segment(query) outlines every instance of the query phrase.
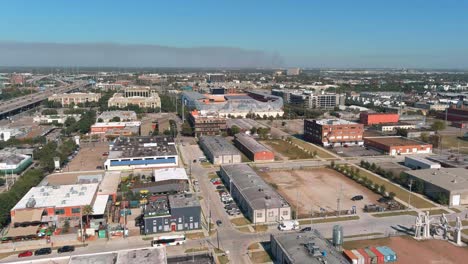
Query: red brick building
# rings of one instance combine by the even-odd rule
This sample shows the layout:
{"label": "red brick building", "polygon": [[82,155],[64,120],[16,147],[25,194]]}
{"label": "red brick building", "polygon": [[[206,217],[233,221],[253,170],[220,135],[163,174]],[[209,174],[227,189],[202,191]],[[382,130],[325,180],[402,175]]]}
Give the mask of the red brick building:
{"label": "red brick building", "polygon": [[363,125],[361,124],[340,119],[324,119],[322,120],[304,120],[304,138],[308,141],[326,146],[355,145],[363,145],[363,141],[362,138],[364,130]]}
{"label": "red brick building", "polygon": [[399,114],[395,113],[374,113],[362,112],[360,115],[360,123],[366,125],[370,125],[388,123],[398,123],[399,119]]}
{"label": "red brick building", "polygon": [[234,145],[240,150],[251,160],[255,162],[256,161],[274,161],[274,153],[263,145],[250,136],[245,134],[240,133],[235,136]]}
{"label": "red brick building", "polygon": [[392,156],[396,155],[409,154],[423,154],[432,153],[432,145],[422,142],[397,136],[390,136],[386,137],[368,137],[364,138],[364,143],[366,147],[374,148]]}
{"label": "red brick building", "polygon": [[464,107],[463,105],[459,107],[453,105],[445,111],[447,111],[448,112],[439,113],[439,118],[444,119],[446,118],[449,121],[468,121],[468,108]]}

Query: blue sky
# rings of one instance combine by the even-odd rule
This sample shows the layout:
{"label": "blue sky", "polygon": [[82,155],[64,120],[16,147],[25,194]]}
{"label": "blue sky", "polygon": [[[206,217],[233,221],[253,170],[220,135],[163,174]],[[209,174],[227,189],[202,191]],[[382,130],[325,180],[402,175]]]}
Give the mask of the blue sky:
{"label": "blue sky", "polygon": [[158,45],[183,48],[204,47],[230,47],[279,54],[284,60],[285,66],[331,67],[403,67],[468,68],[468,1],[411,0],[373,1],[346,0],[340,1],[274,1],[244,1],[240,0],[232,1],[177,0],[163,1],[101,1],[97,0],[61,1],[28,1],[17,0],[13,1],[0,1],[3,10],[0,19],[0,41],[59,43],[105,43]]}

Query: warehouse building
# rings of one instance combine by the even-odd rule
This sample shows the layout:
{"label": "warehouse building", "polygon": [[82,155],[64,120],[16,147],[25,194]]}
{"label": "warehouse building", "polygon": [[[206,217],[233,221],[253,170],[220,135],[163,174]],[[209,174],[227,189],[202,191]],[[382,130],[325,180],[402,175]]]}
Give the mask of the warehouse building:
{"label": "warehouse building", "polygon": [[6,150],[0,151],[0,175],[11,174],[19,174],[24,171],[27,167],[31,165],[33,161],[31,156],[17,153],[14,153],[9,150],[5,149]]}
{"label": "warehouse building", "polygon": [[375,126],[376,129],[382,132],[393,132],[398,130],[396,129],[405,129],[403,130],[415,129],[417,125],[413,124],[412,124],[400,122],[401,123],[382,123]]}
{"label": "warehouse building", "polygon": [[232,165],[221,165],[220,175],[227,188],[230,190],[231,195],[246,217],[253,223],[272,223],[291,219],[291,210],[290,206],[284,198],[279,194],[268,184],[249,166],[245,164],[236,164]]}
{"label": "warehouse building", "polygon": [[397,113],[375,113],[363,112],[361,113],[360,114],[360,123],[366,125],[373,125],[387,123],[398,123],[399,121],[399,114]]}
{"label": "warehouse building", "polygon": [[300,264],[304,263],[313,264],[322,264],[326,263],[341,264],[349,264],[350,262],[342,256],[342,254],[326,239],[315,229],[309,232],[295,233],[288,233],[270,234],[271,252],[275,263],[288,264]]}
{"label": "warehouse building", "polygon": [[141,191],[147,191],[152,194],[171,193],[180,193],[189,190],[189,179],[184,168],[166,168],[164,169],[157,169],[153,171],[153,181],[146,183],[134,183],[131,189],[134,193],[138,193]]}
{"label": "warehouse building", "polygon": [[124,171],[128,170],[141,169],[147,170],[148,169],[175,167],[178,167],[178,155],[173,137],[164,136],[142,136],[140,137],[118,137],[111,143],[108,157],[104,164],[105,170],[120,170]]}
{"label": "warehouse building", "polygon": [[212,163],[217,165],[221,164],[225,164],[240,163],[241,161],[241,153],[231,144],[224,138],[220,136],[202,136],[199,141],[200,146],[206,156]]}
{"label": "warehouse building", "polygon": [[11,213],[12,222],[16,225],[27,225],[33,223],[49,223],[55,225],[59,225],[65,220],[69,220],[72,226],[79,224],[79,218],[81,215],[81,208],[87,205],[93,205],[95,200],[98,187],[97,183],[89,184],[64,185],[56,186],[41,186],[31,188],[13,208],[10,213]]}
{"label": "warehouse building", "polygon": [[116,122],[96,123],[91,126],[90,131],[91,134],[97,134],[103,136],[107,138],[113,138],[121,136],[126,136],[124,137],[133,136],[140,136],[141,122],[139,121],[132,121],[130,122]]}
{"label": "warehouse building", "polygon": [[422,142],[397,136],[389,136],[385,137],[368,137],[364,138],[364,142],[365,146],[371,148],[376,149],[386,154],[393,156],[397,155],[410,154],[425,154],[432,153],[432,145]]}
{"label": "warehouse building", "polygon": [[306,119],[304,122],[304,138],[308,141],[326,146],[358,145],[363,145],[362,135],[364,130],[363,125],[354,122],[348,121],[341,119],[333,119],[311,120]]}
{"label": "warehouse building", "polygon": [[235,135],[235,141],[234,139],[235,146],[247,156],[250,160],[254,161],[274,161],[274,153],[263,145],[250,136],[242,133],[238,133],[240,134]]}
{"label": "warehouse building", "polygon": [[252,119],[244,118],[242,119],[227,119],[226,122],[228,128],[232,128],[230,127],[235,126],[239,127],[240,132],[249,134],[251,129],[255,127],[257,129],[261,128],[264,129],[268,128],[268,127],[262,124],[261,124],[254,120]]}
{"label": "warehouse building", "polygon": [[140,230],[141,234],[151,234],[167,232],[187,231],[192,230],[201,229],[201,207],[197,196],[190,193],[181,194],[165,196],[165,195],[154,197],[150,197],[150,201],[148,205],[146,205],[143,211],[143,225]]}
{"label": "warehouse building", "polygon": [[441,164],[436,162],[431,161],[427,159],[421,157],[417,157],[407,156],[406,155],[404,163],[405,165],[406,166],[413,169],[436,169],[441,168]]}
{"label": "warehouse building", "polygon": [[438,200],[443,195],[448,198],[449,206],[468,205],[468,170],[464,168],[441,168],[439,169],[427,169],[406,171],[405,173],[411,178],[420,180],[424,182],[424,194],[433,199]]}

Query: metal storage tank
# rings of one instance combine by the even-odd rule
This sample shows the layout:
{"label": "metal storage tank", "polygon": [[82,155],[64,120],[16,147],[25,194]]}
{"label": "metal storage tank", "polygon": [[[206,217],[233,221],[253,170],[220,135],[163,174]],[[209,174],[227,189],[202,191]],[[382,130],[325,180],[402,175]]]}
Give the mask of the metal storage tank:
{"label": "metal storage tank", "polygon": [[357,251],[362,255],[364,259],[364,263],[367,264],[371,264],[371,261],[369,256],[365,251],[364,249],[358,249]]}
{"label": "metal storage tank", "polygon": [[384,262],[384,255],[374,247],[370,247],[369,249],[377,256],[377,264],[383,264]]}
{"label": "metal storage tank", "polygon": [[370,258],[370,260],[371,264],[377,264],[377,256],[368,248],[366,248],[364,249],[366,253],[367,253]]}
{"label": "metal storage tank", "polygon": [[351,252],[357,257],[358,257],[358,264],[365,264],[365,260],[363,256],[356,250],[352,250]]}
{"label": "metal storage tank", "polygon": [[347,250],[343,250],[343,253],[346,258],[352,262],[352,264],[358,264],[358,262],[359,258],[354,254],[351,251]]}
{"label": "metal storage tank", "polygon": [[342,226],[338,225],[334,225],[333,230],[333,234],[332,241],[334,246],[342,246],[343,242],[343,230]]}

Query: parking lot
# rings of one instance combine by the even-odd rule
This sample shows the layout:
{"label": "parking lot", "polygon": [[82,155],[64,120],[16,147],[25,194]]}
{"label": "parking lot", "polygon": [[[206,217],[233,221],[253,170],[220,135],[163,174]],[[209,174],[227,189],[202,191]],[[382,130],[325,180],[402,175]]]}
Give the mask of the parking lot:
{"label": "parking lot", "polygon": [[227,191],[220,178],[216,177],[211,179],[210,180],[211,184],[215,187],[216,191],[219,195],[220,200],[224,205],[224,209],[229,216],[237,216],[241,214],[241,213],[237,205],[233,200],[231,196],[228,191]]}
{"label": "parking lot", "polygon": [[382,153],[376,150],[372,149],[367,149],[366,147],[360,146],[349,146],[347,147],[335,147],[331,150],[335,153],[339,154],[340,156],[347,157],[351,157],[370,156],[379,156],[383,155]]}
{"label": "parking lot", "polygon": [[[362,211],[365,204],[376,204],[380,196],[376,194],[352,180],[341,174],[333,170],[326,168],[316,168],[308,170],[296,170],[292,171],[288,170],[263,172],[258,172],[265,180],[276,187],[278,192],[288,201],[293,208],[299,207],[299,217],[306,217],[310,216],[312,212],[319,212],[321,207],[327,211],[333,211],[337,210],[337,200],[340,196],[340,210],[351,210],[352,206],[356,206],[358,212]],[[363,195],[363,199],[359,201],[352,201],[351,198],[357,195]]]}
{"label": "parking lot", "polygon": [[85,143],[81,142],[80,149],[78,153],[67,165],[62,171],[87,171],[94,170],[98,169],[98,166],[103,166],[103,164],[108,157],[103,154],[109,151],[109,146],[107,142],[101,142]]}

